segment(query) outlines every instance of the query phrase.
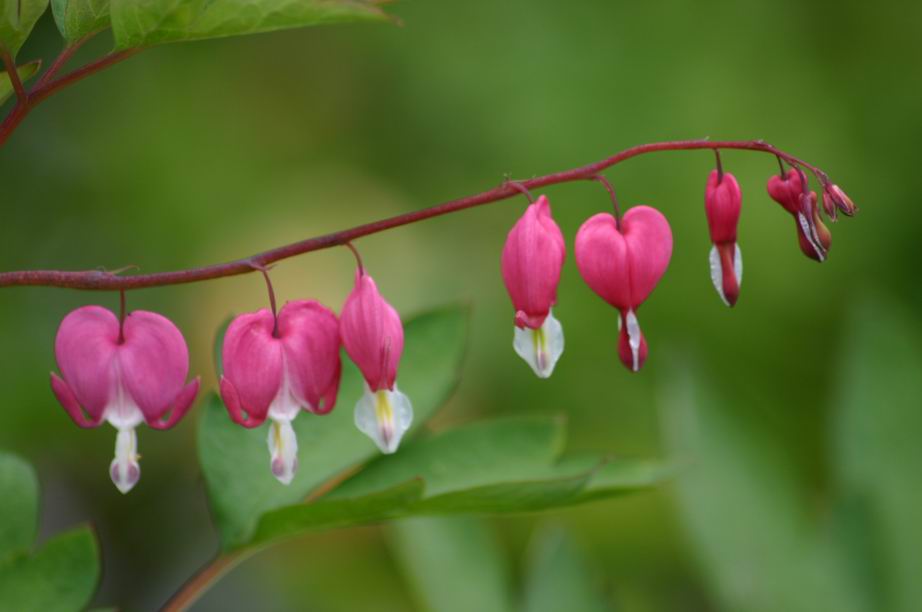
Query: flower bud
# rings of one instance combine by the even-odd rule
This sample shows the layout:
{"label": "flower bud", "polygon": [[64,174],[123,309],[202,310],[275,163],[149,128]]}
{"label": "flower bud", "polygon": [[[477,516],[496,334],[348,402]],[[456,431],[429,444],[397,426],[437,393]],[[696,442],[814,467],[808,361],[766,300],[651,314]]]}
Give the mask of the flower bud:
{"label": "flower bud", "polygon": [[291,423],[303,409],[316,414],[327,414],[335,405],[341,373],[339,324],[334,312],[315,301],[296,300],[285,304],[276,317],[267,309],[241,315],[235,318],[226,332],[222,349],[223,373],[220,384],[221,395],[230,416],[234,422],[249,428],[261,425],[267,417],[272,421],[268,434],[271,471],[282,484],[289,484],[297,471],[297,439]]}
{"label": "flower bud", "polygon": [[742,276],[742,258],[740,249],[737,243],[737,229],[741,208],[741,191],[735,177],[729,173],[721,174],[716,169],[709,174],[705,197],[705,206],[712,246],[709,257],[711,277],[714,286],[724,303],[732,307],[737,302]]}
{"label": "flower bud", "polygon": [[61,376],[51,373],[51,386],[58,400],[79,427],[96,427],[106,420],[118,430],[114,459],[110,466],[110,474],[115,485],[123,493],[127,493],[141,478],[135,428],[143,422],[154,429],[168,429],[177,423],[191,407],[199,388],[199,378],[185,384],[189,367],[188,349],[181,333],[171,321],[156,313],[136,310],[126,316],[123,323],[110,311],[100,306],[85,306],[72,311],[61,323],[55,341],[55,354]]}
{"label": "flower bud", "polygon": [[827,197],[844,215],[852,216],[857,212],[857,208],[852,201],[839,186],[832,184],[827,184],[824,190],[824,203]]}
{"label": "flower bud", "polygon": [[584,280],[594,292],[620,311],[619,357],[630,370],[638,371],[646,359],[647,347],[636,316],[636,311],[652,292],[668,266],[672,251],[672,234],[666,218],[656,209],[646,206],[637,206],[628,211],[619,223],[610,213],[599,213],[587,220],[578,231],[575,244],[576,263]]}
{"label": "flower bud", "polygon": [[799,245],[803,253],[812,259],[821,262],[825,260],[831,241],[831,234],[820,218],[817,205],[817,197],[815,192],[806,192],[799,172],[793,168],[788,171],[784,177],[776,175],[770,178],[767,186],[769,195],[794,217]]}
{"label": "flower bud", "polygon": [[562,327],[551,313],[551,308],[556,302],[556,293],[566,252],[563,235],[552,217],[548,199],[542,195],[535,203],[531,204],[509,232],[502,254],[501,269],[504,282],[516,312],[513,345],[516,351],[532,368],[539,377],[546,378],[550,376],[563,350],[564,342]]}
{"label": "flower bud", "polygon": [[404,344],[404,337],[402,323],[397,312],[380,294],[373,279],[361,269],[356,273],[356,285],[345,302],[341,315],[341,333],[346,352],[359,368],[365,380],[365,391],[355,408],[355,422],[358,429],[370,437],[382,452],[390,454],[396,451],[402,437],[412,422],[412,406],[408,397],[397,389],[396,382],[397,371]]}

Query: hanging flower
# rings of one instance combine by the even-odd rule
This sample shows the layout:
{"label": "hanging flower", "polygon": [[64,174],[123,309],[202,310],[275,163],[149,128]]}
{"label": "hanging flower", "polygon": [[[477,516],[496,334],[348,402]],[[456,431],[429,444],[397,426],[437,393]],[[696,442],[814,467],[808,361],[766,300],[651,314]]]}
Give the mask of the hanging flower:
{"label": "hanging flower", "polygon": [[115,457],[110,466],[110,475],[117,488],[125,494],[140,480],[140,469],[135,428],[143,422],[154,429],[168,429],[177,423],[192,405],[199,388],[199,378],[185,385],[189,367],[188,349],[182,334],[172,322],[159,314],[143,311],[135,311],[126,316],[123,323],[110,311],[100,306],[84,306],[73,311],[62,321],[56,337],[55,352],[61,376],[51,373],[51,386],[58,400],[79,427],[96,427],[106,420],[117,429]]}
{"label": "hanging flower", "polygon": [[564,338],[561,323],[552,315],[551,308],[556,302],[556,294],[566,250],[563,236],[552,216],[548,199],[543,195],[532,203],[510,231],[503,249],[501,263],[502,276],[516,312],[513,346],[518,355],[525,360],[539,377],[548,378],[564,349]]}
{"label": "hanging flower", "polygon": [[297,441],[292,422],[303,409],[315,414],[327,414],[335,405],[341,374],[339,325],[335,313],[316,301],[297,300],[285,304],[276,318],[268,308],[234,318],[225,335],[222,352],[224,371],[220,384],[221,396],[233,421],[246,427],[258,427],[268,418],[272,421],[268,433],[271,471],[281,483],[290,484],[298,467]]}
{"label": "hanging flower", "polygon": [[742,197],[740,188],[734,176],[729,173],[722,173],[713,169],[708,178],[705,197],[705,207],[712,246],[709,257],[711,277],[714,286],[724,303],[732,307],[738,299],[743,269],[741,252],[737,242],[737,229],[741,208]]}
{"label": "hanging flower", "polygon": [[672,234],[666,218],[656,209],[646,206],[637,206],[628,211],[620,221],[608,213],[599,213],[588,219],[578,231],[575,244],[576,263],[583,278],[591,289],[620,312],[619,357],[629,369],[636,372],[641,368],[647,356],[648,348],[636,316],[636,311],[654,289],[668,266],[672,251]]}
{"label": "hanging flower", "polygon": [[815,192],[805,190],[804,181],[800,172],[793,168],[784,175],[775,175],[769,179],[767,187],[769,195],[794,217],[799,246],[804,254],[810,258],[820,262],[824,261],[831,246],[831,234],[820,218]]}
{"label": "hanging flower", "polygon": [[360,268],[357,272],[355,286],[344,304],[341,315],[341,331],[343,343],[347,353],[360,369],[365,381],[365,390],[355,408],[355,422],[358,429],[370,437],[383,453],[396,452],[402,437],[411,424],[413,416],[412,406],[409,398],[398,390],[396,383],[397,371],[404,344],[403,327],[398,313],[380,294],[373,279]]}

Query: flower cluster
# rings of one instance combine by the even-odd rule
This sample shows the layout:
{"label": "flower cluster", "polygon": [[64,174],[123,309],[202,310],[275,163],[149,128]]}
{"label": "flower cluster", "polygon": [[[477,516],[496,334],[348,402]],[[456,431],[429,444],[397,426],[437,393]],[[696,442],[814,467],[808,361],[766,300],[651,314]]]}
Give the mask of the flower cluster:
{"label": "flower cluster", "polygon": [[[231,420],[245,428],[255,428],[270,420],[267,435],[271,474],[287,485],[296,476],[298,443],[292,422],[303,411],[322,416],[335,407],[341,379],[341,347],[358,367],[364,379],[364,392],[354,408],[355,425],[385,453],[395,453],[414,416],[411,401],[397,386],[397,373],[404,346],[403,326],[397,311],[384,299],[355,252],[358,264],[354,286],[339,315],[315,300],[298,300],[287,303],[277,312],[267,269],[261,268],[268,285],[271,307],[235,317],[223,339],[220,394]],[[185,415],[199,391],[199,378],[187,383],[190,353],[179,329],[164,316],[142,310],[124,314],[124,292],[120,317],[99,306],[85,306],[70,313],[60,325],[54,348],[61,375],[51,374],[52,391],[78,427],[96,427],[106,420],[118,430],[110,475],[119,490],[126,493],[140,480],[140,469],[135,428],[142,423],[156,429],[169,429]],[[648,357],[648,346],[636,313],[656,287],[669,265],[673,248],[672,230],[665,216],[653,207],[638,205],[621,216],[612,186],[602,177],[594,175],[611,193],[616,214],[598,213],[586,220],[576,233],[574,248],[576,267],[589,288],[618,311],[617,356],[630,371],[639,371]],[[515,308],[513,347],[540,378],[550,377],[564,349],[563,327],[552,313],[567,250],[564,236],[552,215],[549,199],[543,195],[531,203],[509,233],[501,254],[501,275]],[[712,246],[709,259],[712,282],[724,304],[737,304],[742,278],[742,255],[736,239],[743,198],[736,178],[721,168],[718,154],[718,166],[706,179],[705,210]],[[802,169],[795,167],[768,180],[768,193],[794,217],[800,247],[807,256],[823,262],[832,240]],[[821,173],[816,173],[823,185],[823,210],[833,222],[838,211],[851,216],[856,210],[850,199]],[[531,197],[522,185],[516,188]]]}
{"label": "flower cluster", "polygon": [[[616,214],[599,213],[585,221],[576,234],[574,249],[577,267],[584,281],[595,293],[619,312],[618,357],[629,370],[636,372],[643,366],[648,354],[648,345],[639,325],[637,310],[651,294],[667,269],[672,253],[673,242],[670,226],[663,214],[649,206],[635,206],[620,217],[615,201]],[[543,195],[530,205],[508,234],[501,258],[502,276],[514,308],[514,349],[541,379],[550,376],[565,347],[562,325],[552,314],[566,250],[563,234],[553,218],[548,198]],[[712,244],[709,257],[711,280],[722,301],[732,308],[739,298],[743,267],[737,232],[742,206],[742,193],[736,178],[721,168],[718,155],[718,167],[709,174],[705,190],[705,212]],[[794,216],[801,250],[809,257],[823,262],[830,247],[831,235],[820,216],[816,193],[806,190],[806,176],[800,168],[792,168],[782,176],[772,176],[768,183],[768,194]],[[857,210],[846,194],[820,174],[824,186],[823,209],[830,220],[835,221],[837,210],[851,217]]]}

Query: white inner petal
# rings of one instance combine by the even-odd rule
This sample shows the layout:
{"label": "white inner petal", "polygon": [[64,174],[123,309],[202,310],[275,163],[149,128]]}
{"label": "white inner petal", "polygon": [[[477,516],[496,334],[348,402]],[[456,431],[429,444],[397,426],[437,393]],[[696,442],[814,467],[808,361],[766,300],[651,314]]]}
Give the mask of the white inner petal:
{"label": "white inner petal", "polygon": [[513,346],[515,351],[522,359],[526,361],[538,377],[543,378],[550,377],[564,349],[564,337],[561,324],[553,315],[551,310],[540,328],[536,330],[529,328],[514,328]]}
{"label": "white inner petal", "polygon": [[[710,274],[712,282],[721,299],[726,305],[730,306],[723,289],[723,273],[720,255],[716,246],[712,246],[709,254]],[[741,286],[743,267],[741,252],[739,245],[735,243],[734,266],[734,273],[737,283],[737,287]]]}
{"label": "white inner petal", "polygon": [[298,467],[298,447],[296,435],[292,427],[290,419],[277,419],[273,418],[270,423],[267,441],[271,458],[270,467],[273,474],[282,484],[289,485],[293,478]]}
{"label": "white inner petal", "polygon": [[134,428],[120,428],[116,437],[115,452],[115,457],[110,465],[110,475],[116,487],[124,494],[131,490],[140,479],[140,467],[138,461],[139,457],[137,453],[137,438]]}
{"label": "white inner petal", "polygon": [[820,242],[816,232],[816,228],[811,224],[808,221],[804,214],[799,212],[797,215],[797,219],[805,236],[813,248],[818,257],[821,262],[825,260],[825,251]]}
{"label": "white inner petal", "polygon": [[291,421],[298,415],[301,410],[301,406],[298,400],[294,396],[292,392],[285,358],[283,353],[282,368],[283,373],[279,390],[269,407],[268,414],[270,418],[282,421]]}
{"label": "white inner petal", "polygon": [[626,321],[629,343],[632,353],[632,368],[634,372],[639,371],[639,353],[642,339],[639,323],[633,310],[629,309],[627,314]]}
{"label": "white inner petal", "polygon": [[374,392],[366,385],[363,395],[356,404],[354,416],[356,427],[372,439],[382,452],[388,454],[396,451],[403,436],[412,423],[413,413],[411,402],[407,396],[399,391],[396,386],[392,391],[384,389]]}
{"label": "white inner petal", "polygon": [[144,421],[143,414],[132,397],[124,387],[121,381],[121,372],[117,360],[115,360],[115,372],[113,388],[110,395],[110,400],[105,409],[104,414],[107,421],[118,429],[130,429],[136,427]]}
{"label": "white inner petal", "polygon": [[741,251],[739,246],[737,242],[735,245],[734,266],[734,273],[736,277],[738,287],[741,286],[743,273],[743,264]]}

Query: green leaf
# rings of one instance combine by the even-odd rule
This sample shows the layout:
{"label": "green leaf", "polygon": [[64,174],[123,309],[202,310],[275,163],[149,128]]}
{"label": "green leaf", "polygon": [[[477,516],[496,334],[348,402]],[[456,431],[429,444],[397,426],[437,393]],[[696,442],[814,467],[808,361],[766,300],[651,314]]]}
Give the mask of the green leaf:
{"label": "green leaf", "polygon": [[[443,612],[502,612],[511,610],[510,570],[498,542],[486,523],[478,519],[454,517],[450,518],[414,518],[395,522],[390,528],[390,542],[413,590],[422,604],[421,609]],[[572,606],[557,609],[580,610]]]}
{"label": "green leaf", "polygon": [[535,534],[530,549],[525,595],[525,612],[555,612],[561,610],[578,610],[582,612],[603,612],[610,609],[591,579],[591,573],[586,563],[565,531],[558,528],[544,528]]}
{"label": "green leaf", "polygon": [[27,551],[31,546],[36,536],[37,528],[38,494],[38,482],[33,468],[23,460],[10,454],[0,452],[0,507],[0,562],[15,554]]}
{"label": "green leaf", "polygon": [[[233,423],[219,399],[215,395],[207,402],[198,433],[199,455],[214,516],[225,550],[247,543],[260,516],[264,513],[302,500],[320,485],[378,453],[373,443],[353,426],[353,408],[362,393],[362,378],[355,366],[344,357],[342,382],[337,406],[329,415],[319,416],[303,413],[293,423],[299,442],[299,469],[292,483],[287,486],[281,484],[271,475],[266,438],[267,425],[250,430]],[[399,374],[399,386],[412,400],[415,414],[410,436],[447,400],[457,383],[467,337],[468,315],[466,308],[455,306],[434,311],[408,321],[405,327],[405,347]]]}
{"label": "green leaf", "polygon": [[354,21],[379,21],[389,19],[376,0],[115,0],[111,0],[112,26],[118,48],[122,49],[180,41],[187,41],[248,34],[291,28]]}
{"label": "green leaf", "polygon": [[15,58],[23,44],[29,36],[35,24],[45,11],[49,0],[0,0],[0,52],[5,51]]}
{"label": "green leaf", "polygon": [[51,0],[52,11],[58,28],[68,43],[73,43],[89,34],[101,31],[110,26],[110,0]]}
{"label": "green leaf", "polygon": [[250,545],[261,545],[277,539],[307,532],[377,522],[401,513],[421,497],[423,490],[422,480],[416,479],[370,495],[354,499],[321,500],[310,504],[300,504],[269,512],[262,516]]}
{"label": "green leaf", "polygon": [[[918,484],[922,453],[919,436],[922,431],[922,376],[922,338],[915,315],[885,301],[869,299],[857,306],[848,326],[850,333],[843,352],[836,404],[839,418],[835,420],[834,445],[839,484],[843,497],[852,509],[859,508],[860,528],[851,529],[852,541],[866,534],[873,534],[873,546],[866,545],[864,559],[874,559],[880,583],[871,592],[884,599],[873,604],[876,608],[897,611],[917,610],[922,599],[922,581],[918,578],[922,563],[922,524],[919,519],[919,510],[922,506],[922,489]],[[860,569],[855,572],[867,576],[872,572]]]}
{"label": "green leaf", "polygon": [[89,527],[83,526],[52,538],[33,556],[22,555],[4,562],[0,567],[0,594],[4,610],[40,610],[44,612],[68,612],[85,609],[91,600],[97,585],[100,573],[97,543],[93,532]]}
{"label": "green leaf", "polygon": [[[2,105],[10,96],[14,94],[14,88],[10,78],[6,71],[0,70],[0,105]],[[41,60],[35,60],[18,66],[17,71],[22,82],[25,82],[36,74],[41,66]]]}

